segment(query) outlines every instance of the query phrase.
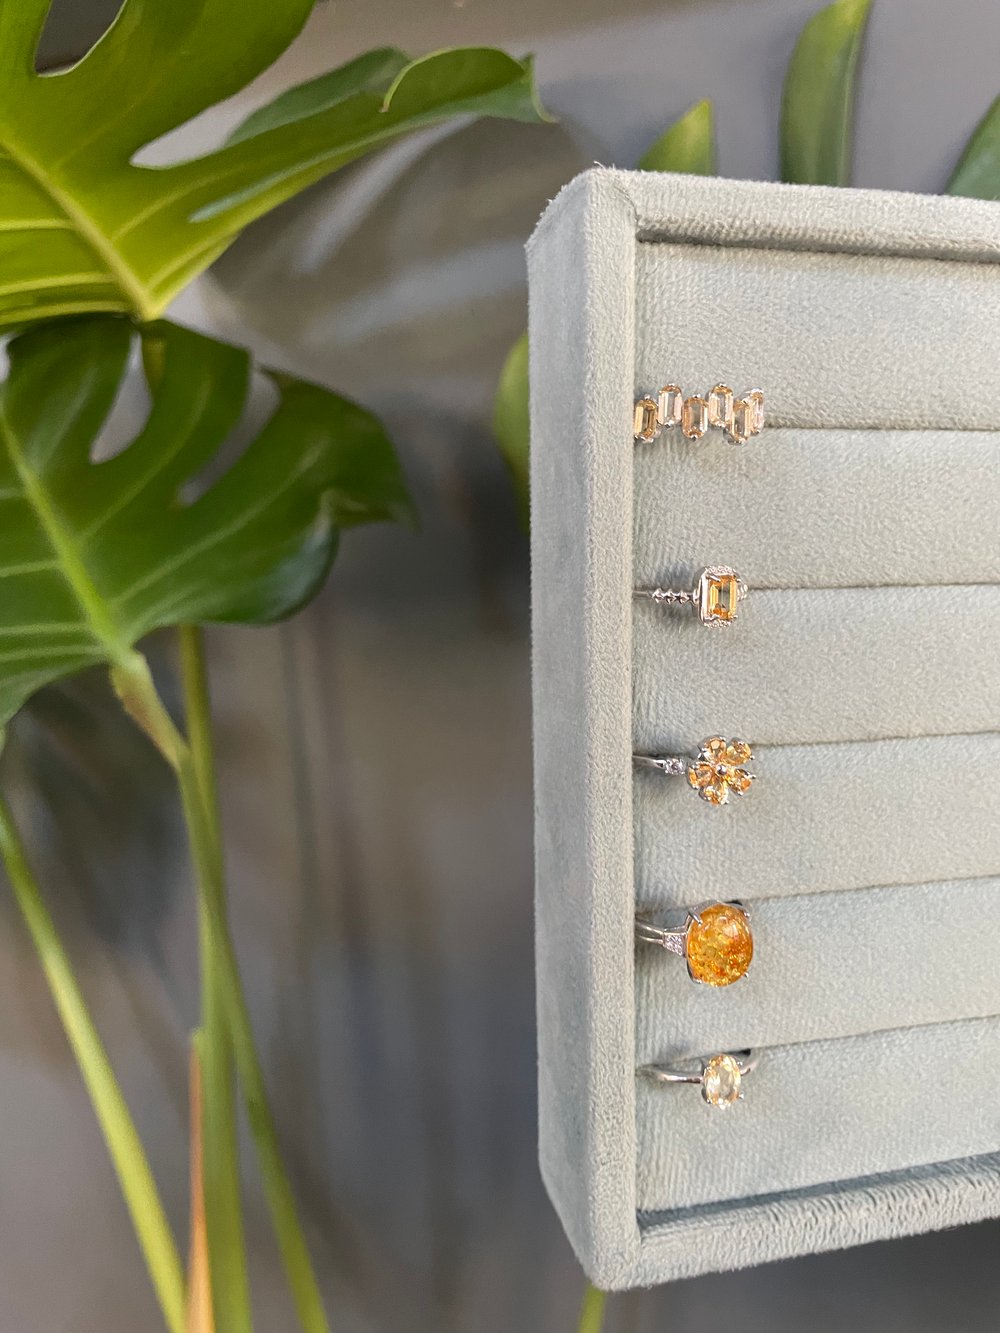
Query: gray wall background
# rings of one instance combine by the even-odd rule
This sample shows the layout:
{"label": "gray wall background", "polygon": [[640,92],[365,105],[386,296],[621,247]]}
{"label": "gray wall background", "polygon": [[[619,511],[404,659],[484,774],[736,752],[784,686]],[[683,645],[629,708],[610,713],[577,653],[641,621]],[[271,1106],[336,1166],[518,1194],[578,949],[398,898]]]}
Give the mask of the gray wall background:
{"label": "gray wall background", "polygon": [[[254,228],[175,312],[363,399],[389,421],[422,509],[420,533],[374,530],[350,536],[328,590],[297,622],[269,632],[216,631],[211,638],[234,915],[258,1032],[338,1333],[539,1333],[574,1328],[582,1279],[542,1191],[535,1165],[530,762],[526,545],[489,431],[492,389],[506,348],[525,323],[522,245],[544,204],[569,177],[593,160],[625,166],[696,98],[717,102],[721,171],[731,176],[773,177],[781,74],[813,0],[507,2],[338,3],[319,6],[305,36],[249,97],[198,121],[156,152],[197,151],[269,91],[388,41],[419,51],[480,40],[538,52],[542,92],[561,125],[544,129],[490,123],[421,137],[318,187]],[[179,1227],[186,1208],[186,1035],[196,1016],[194,924],[173,794],[155,760],[119,721],[97,682],[45,698],[19,728],[7,773],[32,824],[40,865]],[[0,1333],[127,1333],[159,1326],[140,1261],[92,1116],[23,932],[4,892],[0,945]],[[998,1226],[988,1225],[614,1298],[608,1333],[727,1329],[735,1311],[746,1330],[983,1330],[996,1326]],[[931,191],[942,188],[962,144],[1000,87],[1000,9],[984,0],[876,0],[858,112],[857,184]],[[249,1220],[261,1331],[292,1328],[266,1214],[249,1170]],[[76,52],[115,5],[56,3],[47,49],[55,57]]]}

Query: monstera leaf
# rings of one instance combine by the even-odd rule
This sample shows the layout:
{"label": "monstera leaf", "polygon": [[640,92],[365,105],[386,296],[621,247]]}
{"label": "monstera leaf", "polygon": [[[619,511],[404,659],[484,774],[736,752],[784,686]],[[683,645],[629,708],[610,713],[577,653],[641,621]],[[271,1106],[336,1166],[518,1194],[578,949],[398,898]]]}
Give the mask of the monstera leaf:
{"label": "monstera leaf", "polygon": [[[287,614],[311,595],[326,574],[341,526],[406,515],[409,503],[392,448],[376,420],[361,408],[315,385],[275,375],[279,401],[268,421],[233,464],[184,502],[242,416],[248,392],[249,364],[246,352],[167,323],[150,324],[139,334],[122,318],[93,317],[31,329],[9,342],[9,373],[0,396],[0,726],[42,685],[94,663],[127,668],[137,639],[159,627],[203,621],[267,622]],[[151,397],[149,415],[138,437],[105,461],[91,462],[94,441],[116,399],[134,342],[141,342]]]}
{"label": "monstera leaf", "polygon": [[0,323],[7,326],[70,313],[118,311],[146,321],[158,316],[177,293],[229,245],[246,224],[328,173],[408,131],[458,115],[498,116],[528,121],[545,118],[535,96],[530,63],[491,49],[445,51],[412,62],[395,50],[373,52],[285,94],[250,117],[225,146],[200,158],[159,168],[134,162],[141,149],[217,102],[235,94],[275,60],[297,34],[314,4],[307,0],[125,0],[112,26],[83,59],[62,73],[38,75],[34,55],[51,0],[0,0]]}

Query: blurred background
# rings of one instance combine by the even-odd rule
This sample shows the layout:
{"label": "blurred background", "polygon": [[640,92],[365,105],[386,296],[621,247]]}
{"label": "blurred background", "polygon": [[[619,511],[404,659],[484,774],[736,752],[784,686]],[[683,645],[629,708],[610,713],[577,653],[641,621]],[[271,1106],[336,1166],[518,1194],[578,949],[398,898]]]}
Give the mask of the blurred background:
{"label": "blurred background", "polygon": [[[664,127],[702,96],[716,102],[721,172],[735,177],[774,177],[781,78],[798,32],[820,0],[506,0],[339,0],[319,5],[304,36],[251,93],[206,115],[156,148],[163,158],[213,145],[255,100],[382,43],[417,51],[483,42],[537,53],[540,85],[557,127],[488,123],[425,134],[335,177],[255,226],[173,312],[364,401],[387,420],[421,508],[421,530],[367,529],[348,535],[328,589],[305,615],[279,630],[210,633],[234,924],[276,1107],[338,1333],[552,1333],[574,1329],[584,1282],[540,1184],[536,1162],[527,544],[490,430],[493,389],[506,349],[525,325],[523,244],[548,199],[591,161],[629,167]],[[55,905],[175,1219],[183,1229],[187,1194],[187,1034],[196,1017],[195,926],[178,815],[167,773],[111,706],[98,680],[45,694],[19,723],[8,767]],[[0,897],[0,1333],[128,1333],[160,1327],[147,1278],[83,1088],[7,893]],[[997,1326],[1000,1226],[987,1225],[612,1298],[607,1333],[745,1329],[987,1330]],[[941,189],[973,127],[1000,89],[1000,7],[988,0],[875,0],[858,105],[856,184],[931,192]],[[262,1333],[293,1326],[263,1204],[251,1179],[248,1225]],[[53,64],[80,54],[117,9],[113,0],[56,0],[45,49]]]}

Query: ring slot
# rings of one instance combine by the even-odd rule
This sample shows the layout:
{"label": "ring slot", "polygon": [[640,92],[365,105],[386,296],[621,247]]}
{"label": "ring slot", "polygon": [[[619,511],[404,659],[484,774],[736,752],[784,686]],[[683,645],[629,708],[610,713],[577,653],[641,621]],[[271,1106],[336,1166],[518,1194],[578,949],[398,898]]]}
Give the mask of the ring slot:
{"label": "ring slot", "polygon": [[649,912],[684,907],[701,887],[746,901],[905,883],[918,884],[1000,874],[1000,850],[997,843],[997,785],[988,776],[1000,772],[1000,733],[931,737],[863,743],[754,748],[758,778],[751,796],[716,811],[690,796],[683,783],[636,771],[633,782],[634,901]]}
{"label": "ring slot", "polygon": [[754,590],[736,625],[719,632],[698,633],[684,617],[637,604],[632,616],[633,748],[645,752],[671,751],[674,742],[719,732],[747,737],[757,746],[882,739],[908,736],[962,734],[1000,727],[1000,672],[996,669],[1000,632],[1000,587],[932,587],[783,591]]}
{"label": "ring slot", "polygon": [[722,1114],[709,1113],[696,1095],[670,1094],[637,1075],[637,1205],[640,1213],[652,1213],[794,1190],[995,1152],[998,1138],[1000,1015],[974,1020],[876,1032],[864,1036],[766,1048],[747,1088],[746,1100]]}
{"label": "ring slot", "polygon": [[858,1036],[877,1030],[1000,1014],[1000,973],[993,944],[1000,936],[1000,877],[959,882],[945,882],[746,902],[753,928],[754,956],[745,977],[730,989],[692,985],[679,962],[652,945],[638,944],[635,956],[636,1064],[689,1059],[707,1052]]}

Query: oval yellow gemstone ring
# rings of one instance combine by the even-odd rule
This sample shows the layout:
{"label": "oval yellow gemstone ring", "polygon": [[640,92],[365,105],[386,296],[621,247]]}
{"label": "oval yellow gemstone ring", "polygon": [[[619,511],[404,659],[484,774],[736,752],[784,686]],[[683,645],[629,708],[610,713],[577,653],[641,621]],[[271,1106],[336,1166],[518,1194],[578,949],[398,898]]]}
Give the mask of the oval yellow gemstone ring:
{"label": "oval yellow gemstone ring", "polygon": [[679,928],[673,929],[659,926],[639,916],[635,923],[636,939],[656,945],[685,959],[689,977],[697,983],[714,987],[726,987],[746,976],[753,957],[753,939],[749,913],[740,902],[713,902],[688,912],[684,924]]}
{"label": "oval yellow gemstone ring", "polygon": [[733,568],[723,566],[710,566],[702,571],[692,591],[654,587],[634,589],[634,597],[651,601],[658,606],[684,605],[693,607],[701,624],[715,627],[731,624],[737,619],[740,604],[748,593],[747,584]]}
{"label": "oval yellow gemstone ring", "polygon": [[700,1059],[701,1070],[698,1072],[658,1065],[642,1066],[640,1072],[659,1084],[689,1084],[700,1086],[703,1098],[708,1105],[723,1110],[744,1099],[743,1082],[759,1065],[759,1054],[750,1049],[733,1053],[723,1053]]}
{"label": "oval yellow gemstone ring", "polygon": [[689,786],[704,800],[715,807],[727,804],[731,795],[745,795],[756,778],[745,766],[753,760],[752,748],[745,741],[715,736],[704,741],[693,759],[682,756],[634,754],[633,760],[638,766],[653,769],[667,776],[686,776]]}

